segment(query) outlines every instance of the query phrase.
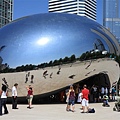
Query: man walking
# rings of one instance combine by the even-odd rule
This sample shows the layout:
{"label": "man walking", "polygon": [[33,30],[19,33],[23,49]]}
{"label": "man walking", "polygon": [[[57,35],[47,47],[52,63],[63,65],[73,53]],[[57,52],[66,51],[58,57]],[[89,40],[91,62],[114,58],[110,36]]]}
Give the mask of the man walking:
{"label": "man walking", "polygon": [[12,88],[12,109],[18,109],[17,106],[17,88],[18,84],[16,82]]}
{"label": "man walking", "polygon": [[85,113],[85,107],[87,107],[87,113],[89,108],[88,100],[89,90],[88,90],[86,85],[83,86],[82,95],[82,107],[83,111],[80,113]]}

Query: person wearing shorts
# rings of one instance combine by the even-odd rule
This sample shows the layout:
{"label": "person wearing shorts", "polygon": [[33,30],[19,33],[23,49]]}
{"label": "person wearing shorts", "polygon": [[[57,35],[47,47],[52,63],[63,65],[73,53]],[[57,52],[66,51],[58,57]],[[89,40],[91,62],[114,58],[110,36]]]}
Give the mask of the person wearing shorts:
{"label": "person wearing shorts", "polygon": [[69,106],[72,105],[72,110],[70,111],[74,112],[75,106],[75,92],[72,85],[70,86],[69,95],[69,104],[68,102]]}
{"label": "person wearing shorts", "polygon": [[26,86],[28,93],[27,95],[29,96],[28,100],[28,104],[29,106],[27,108],[31,109],[32,102],[33,98],[33,89],[30,84],[28,87]]}
{"label": "person wearing shorts", "polygon": [[86,85],[83,86],[82,95],[82,107],[83,111],[80,113],[85,113],[85,106],[87,108],[87,112],[88,112],[89,106],[89,99],[88,101],[89,90],[88,90]]}

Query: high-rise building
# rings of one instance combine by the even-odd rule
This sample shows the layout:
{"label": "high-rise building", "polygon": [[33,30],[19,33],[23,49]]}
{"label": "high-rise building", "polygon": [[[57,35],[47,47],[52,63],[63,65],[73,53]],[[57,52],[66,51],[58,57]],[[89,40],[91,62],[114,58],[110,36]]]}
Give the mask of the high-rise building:
{"label": "high-rise building", "polygon": [[65,13],[76,14],[81,16],[85,16],[93,20],[96,20],[96,4],[97,4],[96,0],[49,0],[49,12],[58,12]]}
{"label": "high-rise building", "polygon": [[103,26],[104,26],[111,31],[118,41],[120,44],[120,25],[119,10],[119,4],[120,6],[119,0],[103,0]]}
{"label": "high-rise building", "polygon": [[12,21],[13,17],[12,19],[13,15],[13,0],[0,0],[0,28],[5,25]]}

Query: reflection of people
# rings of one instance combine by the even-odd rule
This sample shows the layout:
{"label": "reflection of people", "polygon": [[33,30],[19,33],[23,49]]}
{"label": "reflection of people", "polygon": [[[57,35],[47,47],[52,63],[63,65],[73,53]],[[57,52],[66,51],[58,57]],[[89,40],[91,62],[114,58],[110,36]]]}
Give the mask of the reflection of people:
{"label": "reflection of people", "polygon": [[7,82],[5,78],[2,79],[4,83],[8,88],[8,86]]}
{"label": "reflection of people", "polygon": [[29,106],[27,108],[31,109],[32,102],[33,96],[33,87],[32,89],[31,85],[27,86],[26,87],[27,91],[28,91],[27,95],[29,96],[28,100],[28,104]]}
{"label": "reflection of people", "polygon": [[46,73],[49,71],[45,70],[43,73],[43,76],[45,79],[48,74]]}
{"label": "reflection of people", "polygon": [[85,105],[87,108],[87,113],[89,108],[88,100],[89,90],[88,90],[86,85],[83,86],[82,95],[82,107],[83,111],[80,113],[85,113]]}
{"label": "reflection of people", "polygon": [[12,109],[18,109],[17,106],[17,90],[18,84],[16,82],[12,88]]}
{"label": "reflection of people", "polygon": [[28,74],[26,74],[26,79],[25,83],[29,82],[28,81]]}
{"label": "reflection of people", "polygon": [[31,75],[31,83],[33,83],[34,75]]}
{"label": "reflection of people", "polygon": [[[1,97],[2,105],[4,108],[4,114],[8,114],[7,106],[6,105],[8,92],[7,90],[7,86],[3,84],[2,85]],[[2,115],[2,108],[0,111],[0,115]]]}

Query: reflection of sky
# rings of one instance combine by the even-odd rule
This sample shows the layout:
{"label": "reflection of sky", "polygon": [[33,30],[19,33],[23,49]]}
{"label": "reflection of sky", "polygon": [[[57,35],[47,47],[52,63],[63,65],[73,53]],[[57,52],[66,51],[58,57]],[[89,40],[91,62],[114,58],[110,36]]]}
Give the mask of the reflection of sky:
{"label": "reflection of sky", "polygon": [[[92,33],[90,29],[95,22],[91,21],[91,19],[89,23],[88,19],[83,20],[85,19],[83,17],[79,17],[75,15],[74,17],[64,16],[63,14],[63,17],[57,16],[50,16],[46,14],[44,15],[46,16],[41,17],[42,15],[35,16],[30,18],[30,17],[24,19],[8,25],[8,28],[7,26],[0,30],[0,34],[1,38],[5,41],[0,41],[0,45],[6,45],[6,48],[0,53],[3,59],[3,63],[9,63],[7,64],[11,66],[9,67],[15,67],[19,65],[34,64],[38,64],[61,58],[63,58],[67,56],[69,57],[73,54],[74,54],[78,57],[84,52],[91,50],[94,48],[93,44],[96,38],[100,38],[101,39],[99,36],[94,33]],[[107,44],[104,42],[103,40],[104,44]]]}

